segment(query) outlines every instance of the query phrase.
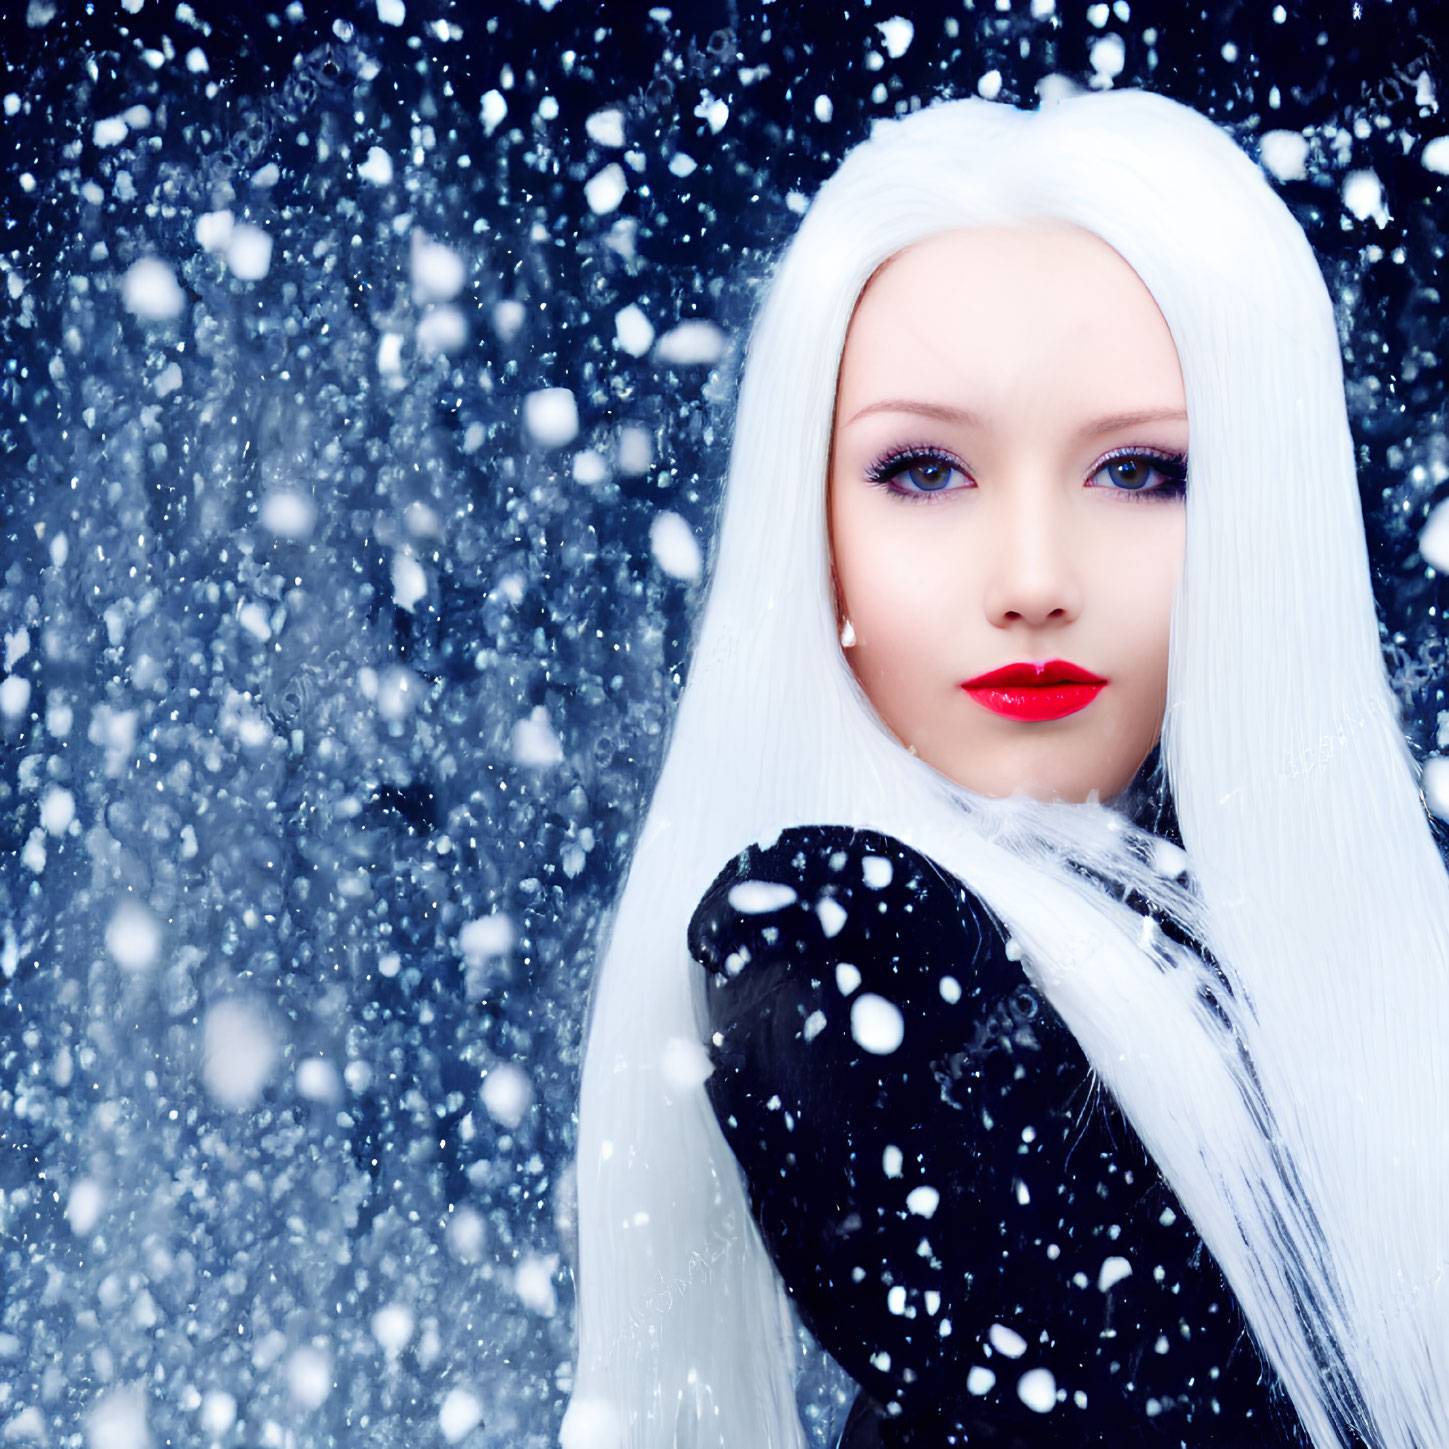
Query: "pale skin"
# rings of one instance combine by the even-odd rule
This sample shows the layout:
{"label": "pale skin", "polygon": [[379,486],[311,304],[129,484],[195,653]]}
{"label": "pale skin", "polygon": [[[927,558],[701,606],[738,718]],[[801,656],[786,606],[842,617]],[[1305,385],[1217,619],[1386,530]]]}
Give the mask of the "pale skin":
{"label": "pale skin", "polygon": [[[1046,224],[948,232],[901,252],[877,272],[861,296],[849,329],[838,382],[829,485],[829,522],[839,613],[855,634],[846,656],[873,706],[900,741],[947,777],[980,794],[1071,801],[1113,798],[1130,782],[1159,738],[1165,705],[1171,609],[1183,565],[1188,424],[1180,366],[1170,331],[1143,283],[1114,250],[1084,230]],[[996,714],[962,683],[1008,664],[1066,660],[1107,681],[1089,702],[1063,718],[1022,720]]]}

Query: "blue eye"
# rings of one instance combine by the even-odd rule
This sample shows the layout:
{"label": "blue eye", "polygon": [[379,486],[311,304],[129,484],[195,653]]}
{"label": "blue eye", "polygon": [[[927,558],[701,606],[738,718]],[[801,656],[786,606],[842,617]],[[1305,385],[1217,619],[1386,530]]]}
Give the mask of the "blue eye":
{"label": "blue eye", "polygon": [[1187,457],[1181,454],[1163,454],[1141,451],[1123,451],[1109,456],[1098,463],[1088,483],[1115,492],[1131,495],[1144,495],[1159,499],[1180,498],[1185,492],[1187,476]]}
{"label": "blue eye", "polygon": [[870,480],[901,496],[917,498],[957,490],[971,483],[956,460],[935,452],[919,450],[910,450],[883,458],[866,471]]}

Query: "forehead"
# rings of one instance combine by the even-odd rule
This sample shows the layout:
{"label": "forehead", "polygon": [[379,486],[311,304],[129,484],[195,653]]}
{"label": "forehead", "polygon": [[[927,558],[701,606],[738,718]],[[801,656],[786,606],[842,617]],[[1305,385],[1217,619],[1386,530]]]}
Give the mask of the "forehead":
{"label": "forehead", "polygon": [[1048,292],[1107,289],[1124,293],[1140,291],[1149,303],[1150,295],[1128,263],[1109,244],[1093,233],[1069,224],[1045,221],[1018,225],[973,227],[944,231],[898,252],[879,267],[862,293],[857,310],[924,288],[942,288],[963,299],[985,301],[1005,287],[1023,286]]}
{"label": "forehead", "polygon": [[847,337],[840,378],[841,403],[849,404],[855,394],[890,387],[917,391],[956,386],[990,394],[1029,388],[1034,392],[1065,387],[1107,407],[1124,392],[1155,392],[1168,380],[1180,386],[1178,360],[1170,332],[1151,294],[1126,261],[1099,237],[1078,228],[1054,223],[1004,228],[976,228],[944,232],[898,253],[877,271],[859,298]]}

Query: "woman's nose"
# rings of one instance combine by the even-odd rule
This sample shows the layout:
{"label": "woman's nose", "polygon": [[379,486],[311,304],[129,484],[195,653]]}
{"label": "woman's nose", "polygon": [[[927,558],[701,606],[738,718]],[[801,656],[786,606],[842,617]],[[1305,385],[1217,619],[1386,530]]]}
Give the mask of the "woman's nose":
{"label": "woman's nose", "polygon": [[1019,499],[1002,506],[985,542],[989,551],[985,607],[989,620],[1001,628],[1020,623],[1034,627],[1067,623],[1077,618],[1083,605],[1082,552],[1086,540],[1074,536],[1062,511],[1042,499]]}

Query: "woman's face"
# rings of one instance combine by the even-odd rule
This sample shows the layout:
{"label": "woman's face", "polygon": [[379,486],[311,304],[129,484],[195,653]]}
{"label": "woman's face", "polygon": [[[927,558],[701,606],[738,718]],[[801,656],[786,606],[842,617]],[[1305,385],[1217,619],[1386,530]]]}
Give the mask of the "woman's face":
{"label": "woman's face", "polygon": [[838,385],[829,486],[829,520],[839,607],[856,638],[846,655],[871,702],[897,738],[943,774],[978,793],[1076,801],[1113,798],[1132,779],[1159,737],[1165,701],[1171,607],[1183,561],[1188,424],[1179,361],[1167,325],[1137,274],[1102,240],[1072,227],[1042,226],[948,232],[896,255],[868,283],[849,327]]}

